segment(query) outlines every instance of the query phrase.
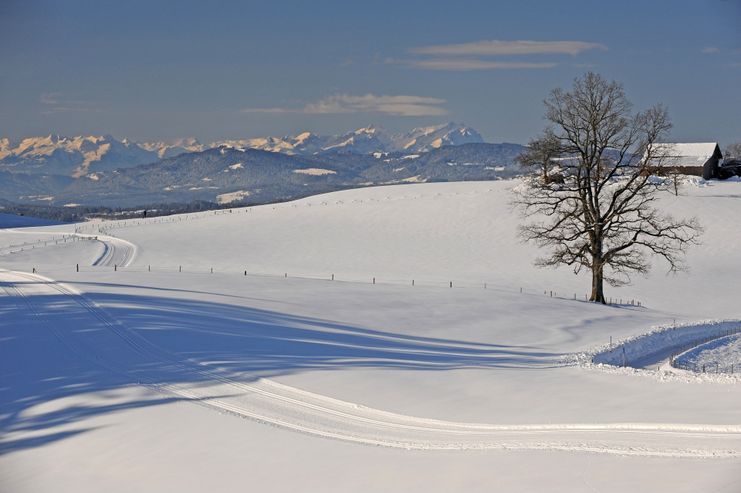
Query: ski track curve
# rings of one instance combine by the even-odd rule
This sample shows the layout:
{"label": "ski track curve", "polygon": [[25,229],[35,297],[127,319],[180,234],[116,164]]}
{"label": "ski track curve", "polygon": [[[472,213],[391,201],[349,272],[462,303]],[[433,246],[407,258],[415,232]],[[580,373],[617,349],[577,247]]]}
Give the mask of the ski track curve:
{"label": "ski track curve", "polygon": [[117,237],[111,236],[94,236],[97,240],[103,243],[104,249],[103,253],[91,264],[94,266],[111,266],[126,267],[132,264],[136,256],[137,248],[135,244]]}
{"label": "ski track curve", "polygon": [[92,262],[92,266],[108,266],[127,267],[132,264],[138,251],[138,247],[133,243],[115,236],[103,234],[101,229],[98,234],[89,234],[62,232],[43,232],[19,230],[9,228],[4,231],[35,236],[51,236],[49,241],[39,240],[18,244],[0,245],[0,255],[26,250],[51,246],[53,241],[57,244],[61,241],[65,242],[69,240],[92,240],[101,242],[104,248],[100,256]]}
{"label": "ski track curve", "polygon": [[[246,376],[234,377],[219,367],[181,358],[153,343],[112,317],[102,308],[75,289],[49,278],[34,274],[0,270],[3,277],[9,278],[2,286],[7,295],[18,297],[35,317],[46,319],[56,339],[79,357],[137,384],[227,413],[311,435],[368,445],[417,450],[481,450],[485,449],[574,451],[621,455],[700,458],[741,456],[741,425],[680,424],[668,423],[621,423],[507,424],[465,423],[409,416],[376,409],[299,389],[266,379],[248,380]],[[19,280],[39,290],[72,301],[72,306],[106,330],[84,339],[68,330],[60,329],[51,316],[18,286]],[[92,265],[125,267],[133,263],[137,250],[136,245],[120,238],[100,235],[96,238],[104,243],[105,250]],[[718,446],[725,440],[727,447]]]}

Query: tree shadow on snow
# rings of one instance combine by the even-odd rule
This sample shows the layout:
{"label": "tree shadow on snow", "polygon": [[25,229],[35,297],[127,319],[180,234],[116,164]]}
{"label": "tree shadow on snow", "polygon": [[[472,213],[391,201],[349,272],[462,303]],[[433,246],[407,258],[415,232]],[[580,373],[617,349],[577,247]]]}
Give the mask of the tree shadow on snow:
{"label": "tree shadow on snow", "polygon": [[402,334],[242,306],[160,296],[98,293],[86,295],[104,308],[104,312],[83,308],[74,297],[63,294],[0,298],[0,430],[6,437],[0,439],[0,454],[41,446],[83,433],[92,428],[73,428],[74,424],[90,417],[135,408],[161,405],[185,399],[177,397],[132,397],[119,391],[141,382],[156,385],[176,384],[208,385],[212,380],[201,372],[167,371],[174,360],[218,370],[220,375],[243,382],[306,371],[362,369],[399,369],[421,371],[506,368],[541,369],[558,365],[559,353],[545,352],[529,347],[488,344]]}

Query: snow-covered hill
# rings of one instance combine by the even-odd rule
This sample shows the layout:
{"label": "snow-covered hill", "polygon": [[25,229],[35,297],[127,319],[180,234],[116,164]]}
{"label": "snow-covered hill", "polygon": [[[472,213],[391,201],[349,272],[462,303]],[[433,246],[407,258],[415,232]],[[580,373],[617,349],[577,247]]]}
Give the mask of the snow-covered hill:
{"label": "snow-covered hill", "polygon": [[684,382],[656,369],[607,371],[575,365],[573,355],[649,331],[651,327],[712,318],[740,318],[734,288],[741,273],[741,226],[735,217],[741,182],[690,182],[678,196],[664,195],[658,205],[679,216],[696,215],[706,229],[702,247],[692,249],[687,258],[691,272],[667,277],[658,261],[653,272],[630,287],[608,290],[608,297],[641,299],[644,306],[602,306],[580,301],[590,279],[567,270],[538,270],[531,264],[538,251],[515,237],[521,217],[510,209],[512,181],[433,183],[348,190],[279,204],[147,219],[77,225],[81,235],[70,239],[75,225],[0,232],[0,264],[16,273],[0,269],[0,373],[4,379],[0,407],[0,476],[9,491],[202,491],[205,483],[227,492],[249,487],[261,491],[461,491],[501,491],[648,492],[737,491],[741,452],[738,380]]}
{"label": "snow-covered hill", "polygon": [[13,228],[22,228],[53,225],[58,224],[63,224],[60,222],[46,219],[10,214],[0,212],[0,229]]}

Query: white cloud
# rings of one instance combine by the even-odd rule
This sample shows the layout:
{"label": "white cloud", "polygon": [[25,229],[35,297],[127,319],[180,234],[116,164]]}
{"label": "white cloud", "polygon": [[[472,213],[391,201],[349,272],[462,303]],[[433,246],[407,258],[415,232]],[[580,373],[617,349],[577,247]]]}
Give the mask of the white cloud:
{"label": "white cloud", "polygon": [[42,104],[49,105],[58,105],[58,101],[59,93],[54,92],[56,93],[42,93],[40,97],[40,101]]}
{"label": "white cloud", "polygon": [[537,41],[521,40],[513,41],[491,40],[485,40],[468,43],[425,46],[410,49],[411,53],[426,55],[463,56],[496,56],[554,54],[563,54],[576,55],[587,50],[607,50],[606,46],[602,44],[580,41]]}
{"label": "white cloud", "polygon": [[441,59],[433,58],[433,59],[398,61],[393,62],[407,65],[413,67],[432,70],[455,71],[490,70],[533,69],[547,69],[555,67],[558,64],[550,62],[507,62],[477,59]]}
{"label": "white cloud", "polygon": [[266,107],[262,108],[257,107],[253,108],[245,108],[240,111],[247,113],[261,113],[270,114],[293,113],[298,113],[302,112],[301,109],[295,109],[275,107]]}
{"label": "white cloud", "polygon": [[701,52],[704,54],[714,54],[720,52],[720,48],[712,46],[710,46],[702,49]]}
{"label": "white cloud", "polygon": [[582,41],[542,41],[520,40],[513,41],[491,40],[483,40],[469,43],[424,46],[409,49],[408,53],[421,56],[410,60],[386,60],[386,63],[394,63],[422,69],[454,71],[492,70],[548,69],[557,66],[557,62],[543,61],[510,61],[493,60],[487,57],[519,56],[536,55],[561,55],[565,54],[574,56],[589,50],[607,50],[606,46],[602,44]]}
{"label": "white cloud", "polygon": [[299,108],[270,107],[266,108],[246,108],[241,111],[248,113],[258,113],[277,114],[288,113],[321,114],[372,113],[379,113],[398,116],[438,116],[448,114],[442,106],[446,101],[443,99],[430,97],[407,95],[381,95],[369,94],[361,95],[335,94]]}
{"label": "white cloud", "polygon": [[96,112],[101,110],[96,104],[88,101],[65,99],[60,92],[47,92],[41,94],[39,100],[43,108],[42,113],[47,114],[66,112]]}

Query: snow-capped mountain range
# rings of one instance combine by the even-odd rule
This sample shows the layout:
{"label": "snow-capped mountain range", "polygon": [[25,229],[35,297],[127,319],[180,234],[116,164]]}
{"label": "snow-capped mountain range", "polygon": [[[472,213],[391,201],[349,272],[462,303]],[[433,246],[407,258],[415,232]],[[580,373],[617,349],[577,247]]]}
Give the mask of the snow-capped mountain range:
{"label": "snow-capped mountain range", "polygon": [[326,152],[362,154],[403,152],[409,154],[425,152],[445,146],[484,142],[481,136],[475,129],[460,124],[449,123],[441,125],[417,128],[407,132],[394,134],[377,127],[371,126],[334,136],[322,136],[306,131],[293,136],[255,138],[217,141],[205,146],[192,137],[166,142],[133,142],[126,139],[118,140],[110,135],[66,137],[57,135],[25,138],[15,144],[6,138],[0,138],[0,169],[13,172],[63,175],[75,177],[85,176],[91,173],[131,167],[154,162],[188,152],[200,152],[210,148],[223,147],[239,149],[253,149],[297,155],[312,155]]}
{"label": "snow-capped mountain range", "polygon": [[201,151],[204,147],[194,139],[180,139],[174,142],[163,142],[143,143],[133,142],[126,139],[119,140],[110,135],[68,137],[56,135],[49,135],[41,137],[27,137],[14,145],[7,139],[0,139],[0,169],[18,173],[63,175],[77,177],[84,176],[92,172],[108,171],[152,162],[186,152]]}
{"label": "snow-capped mountain range", "polygon": [[525,147],[517,144],[468,143],[459,145],[449,145],[419,153],[400,152],[363,154],[327,151],[314,154],[292,154],[223,146],[198,152],[187,152],[147,164],[111,170],[91,171],[77,178],[55,174],[11,172],[0,168],[0,210],[3,199],[12,203],[50,206],[54,207],[93,206],[124,207],[151,206],[158,204],[189,204],[197,201],[224,204],[240,203],[263,204],[342,189],[377,185],[449,181],[493,180],[509,178],[521,174],[522,170],[516,160]]}
{"label": "snow-capped mountain range", "polygon": [[360,154],[399,152],[417,153],[429,151],[447,145],[457,145],[483,142],[481,135],[471,127],[451,122],[443,125],[415,128],[407,132],[392,134],[379,127],[371,126],[362,128],[339,135],[329,136],[322,136],[308,132],[303,132],[293,136],[287,136],[280,138],[272,137],[218,142],[211,146],[219,145],[237,148],[250,148],[290,154],[316,154],[322,152],[346,152]]}
{"label": "snow-capped mountain range", "polygon": [[0,167],[6,170],[27,173],[37,173],[82,176],[90,170],[106,170],[118,168],[121,164],[128,165],[140,164],[151,159],[151,153],[140,146],[125,139],[118,140],[109,135],[101,136],[81,136],[69,138],[56,135],[50,135],[43,137],[31,137],[23,139],[14,147],[7,138],[0,141]]}

